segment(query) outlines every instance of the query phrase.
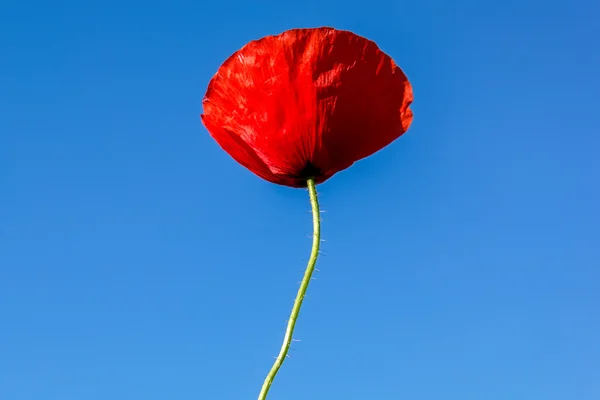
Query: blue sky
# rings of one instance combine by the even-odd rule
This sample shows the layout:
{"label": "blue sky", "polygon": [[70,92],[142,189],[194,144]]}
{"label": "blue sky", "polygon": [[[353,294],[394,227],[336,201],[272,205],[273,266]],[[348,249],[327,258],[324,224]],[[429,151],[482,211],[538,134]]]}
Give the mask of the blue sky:
{"label": "blue sky", "polygon": [[324,253],[301,314],[293,350],[272,389],[269,399],[590,400],[600,398],[600,188],[599,135],[600,7],[597,2],[520,1],[318,2],[168,2],[123,0],[118,2],[16,1],[1,5],[0,23],[0,397],[7,400],[254,399],[280,345],[286,320],[310,250],[311,219],[307,192],[265,183],[235,163],[215,144],[198,120],[207,83],[223,60],[249,40],[291,28],[327,25],[352,30],[375,41],[401,65],[414,86],[414,123],[407,134],[387,148],[319,186],[323,216]]}

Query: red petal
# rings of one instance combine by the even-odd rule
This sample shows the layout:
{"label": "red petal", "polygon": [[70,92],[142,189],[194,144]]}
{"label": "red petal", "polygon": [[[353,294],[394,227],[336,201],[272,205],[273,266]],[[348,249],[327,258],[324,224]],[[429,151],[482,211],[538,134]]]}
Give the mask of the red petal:
{"label": "red petal", "polygon": [[412,89],[406,77],[393,61],[372,42],[350,32],[326,28],[290,30],[277,36],[270,36],[251,42],[235,53],[223,64],[211,81],[203,103],[204,109],[203,122],[211,134],[224,150],[241,164],[263,178],[275,183],[297,187],[305,186],[307,175],[316,175],[317,182],[322,182],[359,159],[369,156],[402,135],[408,128],[412,120],[412,113],[408,107],[412,101]]}

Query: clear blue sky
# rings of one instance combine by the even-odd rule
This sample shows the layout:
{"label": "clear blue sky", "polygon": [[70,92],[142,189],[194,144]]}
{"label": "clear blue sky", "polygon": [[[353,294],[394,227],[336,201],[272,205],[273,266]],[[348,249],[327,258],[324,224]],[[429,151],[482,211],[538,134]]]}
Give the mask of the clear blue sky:
{"label": "clear blue sky", "polygon": [[295,27],[327,25],[352,30],[375,41],[400,64],[413,84],[415,121],[409,132],[392,145],[320,186],[325,253],[301,314],[292,355],[273,386],[269,400],[369,399],[454,400],[596,400],[600,398],[600,100],[599,2],[437,0],[402,2],[255,2],[126,1],[6,1],[0,8],[0,395],[3,400],[155,400],[254,399],[279,348],[289,310],[308,257],[312,229],[307,192],[268,184],[238,165],[215,144],[198,120],[207,83],[223,60],[249,40]]}

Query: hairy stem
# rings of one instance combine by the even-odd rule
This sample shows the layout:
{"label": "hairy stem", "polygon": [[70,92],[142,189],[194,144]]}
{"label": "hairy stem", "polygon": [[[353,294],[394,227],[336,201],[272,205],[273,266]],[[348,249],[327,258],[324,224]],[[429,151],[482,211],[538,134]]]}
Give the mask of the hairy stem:
{"label": "hairy stem", "polygon": [[275,362],[265,380],[257,400],[265,400],[273,381],[285,359],[289,350],[292,341],[292,337],[300,310],[317,261],[320,243],[320,213],[314,179],[310,178],[307,183],[312,210],[313,224],[313,239],[311,252],[307,267],[295,300],[287,326],[282,346]]}

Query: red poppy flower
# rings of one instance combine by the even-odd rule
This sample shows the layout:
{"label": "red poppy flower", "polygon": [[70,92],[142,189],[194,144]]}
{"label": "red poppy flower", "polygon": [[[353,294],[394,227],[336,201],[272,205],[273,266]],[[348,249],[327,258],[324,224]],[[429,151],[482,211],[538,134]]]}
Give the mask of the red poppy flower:
{"label": "red poppy flower", "polygon": [[292,29],[276,36],[268,36],[249,43],[226,60],[210,82],[203,103],[204,113],[201,117],[204,125],[218,144],[238,162],[259,176],[274,183],[294,187],[306,187],[306,178],[313,177],[316,183],[321,183],[340,171],[386,146],[406,132],[412,121],[413,114],[409,107],[413,99],[412,88],[406,76],[388,55],[382,52],[375,43],[351,32],[324,27],[307,29]]}

